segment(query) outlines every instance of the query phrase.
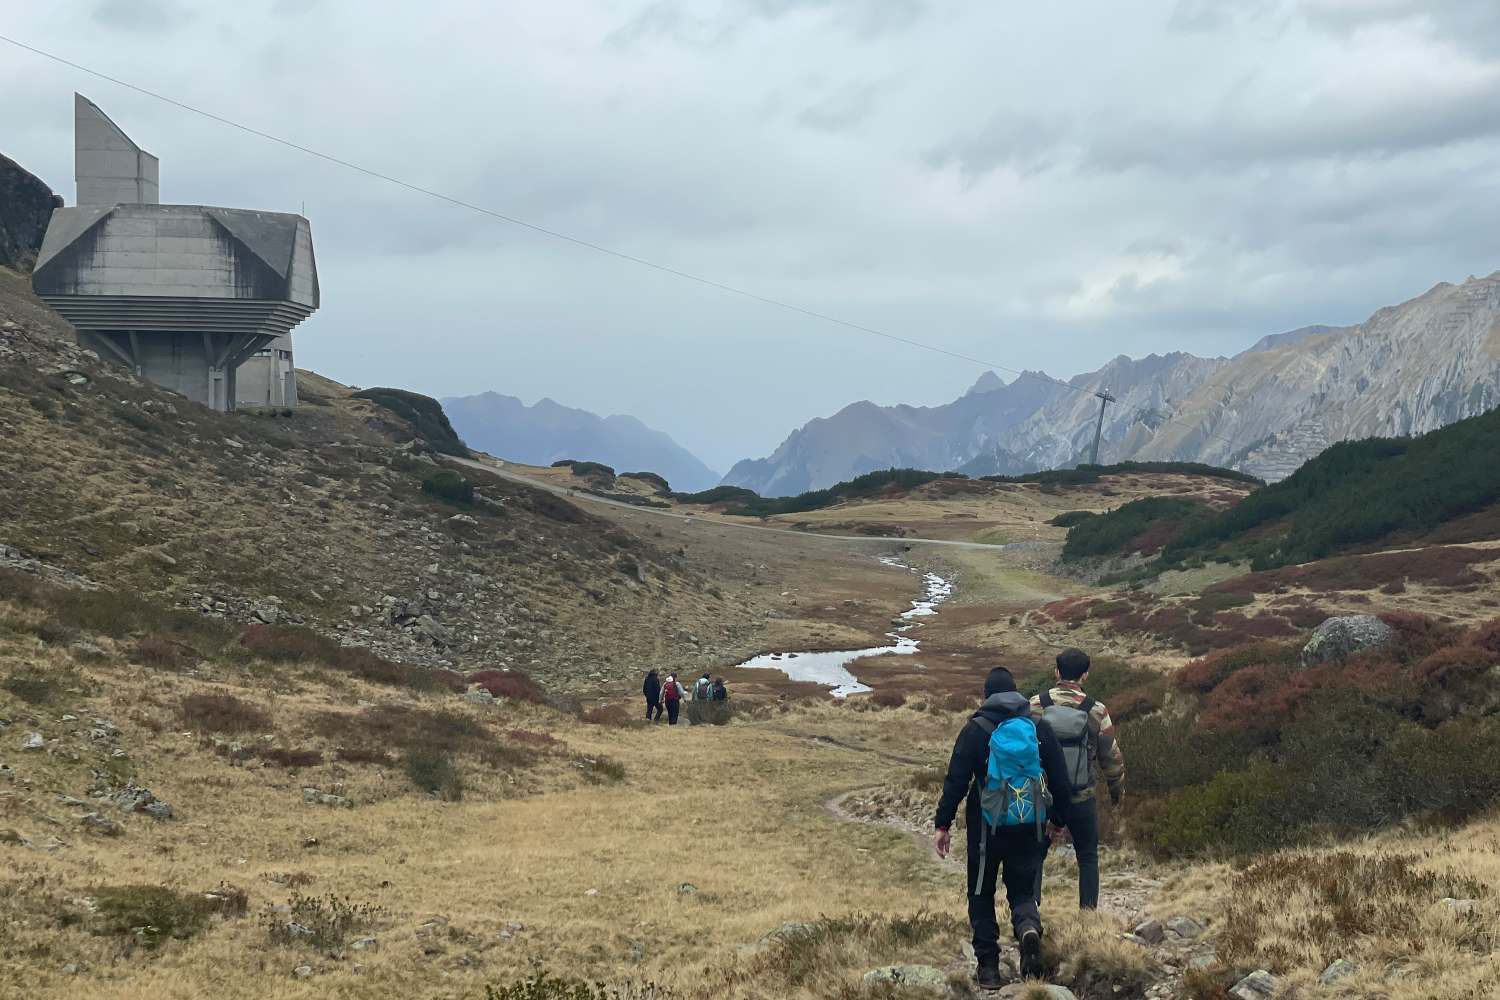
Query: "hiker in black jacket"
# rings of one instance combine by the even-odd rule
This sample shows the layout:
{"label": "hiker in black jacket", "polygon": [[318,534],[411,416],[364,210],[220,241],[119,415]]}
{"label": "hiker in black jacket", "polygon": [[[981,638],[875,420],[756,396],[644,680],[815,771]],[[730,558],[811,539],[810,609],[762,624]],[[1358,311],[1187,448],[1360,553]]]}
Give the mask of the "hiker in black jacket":
{"label": "hiker in black jacket", "polygon": [[[1019,945],[1021,975],[1029,978],[1041,975],[1041,920],[1035,897],[1035,883],[1047,831],[1028,828],[1003,827],[988,831],[985,844],[980,843],[985,822],[981,815],[979,788],[988,769],[990,734],[1000,724],[1012,718],[1030,718],[1029,700],[1018,692],[1009,670],[995,667],[985,680],[983,704],[959,733],[953,749],[935,819],[934,844],[939,855],[946,857],[951,846],[950,828],[961,799],[967,797],[966,818],[968,849],[968,910],[977,964],[976,982],[983,989],[999,989],[999,932],[994,897],[998,878],[1004,881],[1014,935]],[[1049,788],[1056,790],[1046,822],[1054,828],[1066,822],[1070,788],[1062,750],[1049,726],[1042,721],[1035,722],[1041,767]]]}
{"label": "hiker in black jacket", "polygon": [[646,676],[643,685],[643,693],[646,703],[646,721],[658,721],[662,713],[661,694],[661,683],[657,670],[651,669]]}

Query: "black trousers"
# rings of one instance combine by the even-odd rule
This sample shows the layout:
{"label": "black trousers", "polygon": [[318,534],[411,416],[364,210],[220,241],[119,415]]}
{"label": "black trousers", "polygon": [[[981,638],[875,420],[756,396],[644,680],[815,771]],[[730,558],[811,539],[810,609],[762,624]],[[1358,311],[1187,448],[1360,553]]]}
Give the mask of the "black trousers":
{"label": "black trousers", "polygon": [[[968,825],[968,912],[973,937],[972,942],[976,958],[981,962],[999,958],[999,930],[995,900],[998,882],[1003,884],[1009,908],[1013,935],[1018,939],[1028,927],[1042,930],[1035,889],[1041,871],[1042,847],[1033,828],[1000,830],[987,833],[987,842],[982,844],[983,820]],[[984,867],[981,872],[981,853]]]}
{"label": "black trousers", "polygon": [[680,708],[680,700],[668,700],[665,702],[668,718],[669,725],[676,725],[678,720]]}
{"label": "black trousers", "polygon": [[[1073,842],[1079,873],[1079,904],[1081,909],[1096,909],[1098,905],[1099,889],[1099,866],[1098,855],[1099,835],[1098,804],[1096,798],[1091,798],[1084,802],[1071,804],[1066,825]],[[1041,899],[1042,869],[1039,865],[1036,875],[1036,898],[1039,904]],[[1043,847],[1043,857],[1050,846],[1050,842]]]}
{"label": "black trousers", "polygon": [[647,721],[652,721],[660,718],[662,712],[662,708],[660,700],[652,700],[649,696],[646,699],[646,717]]}

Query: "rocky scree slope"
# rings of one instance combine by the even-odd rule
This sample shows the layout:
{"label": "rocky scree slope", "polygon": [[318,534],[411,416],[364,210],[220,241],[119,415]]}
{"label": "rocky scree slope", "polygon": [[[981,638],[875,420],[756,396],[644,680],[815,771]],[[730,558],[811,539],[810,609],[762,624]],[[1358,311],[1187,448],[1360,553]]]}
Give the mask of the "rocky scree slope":
{"label": "rocky scree slope", "polygon": [[[71,344],[66,324],[28,294],[23,277],[0,269],[0,437],[6,442],[0,488],[0,539],[13,561],[244,622],[300,623],[399,660],[435,666],[520,668],[562,687],[597,687],[630,674],[648,657],[664,668],[688,669],[719,646],[750,652],[764,614],[754,597],[725,603],[716,586],[750,574],[739,561],[692,561],[544,492],[465,470],[477,487],[473,502],[455,505],[423,492],[423,481],[439,468],[392,413],[330,381],[303,373],[304,405],[293,412],[218,414],[149,384]],[[678,642],[639,629],[642,618],[665,619],[700,643]]]}
{"label": "rocky scree slope", "polygon": [[912,467],[986,474],[1008,474],[1068,466],[1088,458],[1098,414],[1097,391],[1109,390],[1118,401],[1106,411],[1100,461],[1151,460],[1194,461],[1235,468],[1274,482],[1340,440],[1422,433],[1500,405],[1500,273],[1455,284],[1442,283],[1416,299],[1379,310],[1363,324],[1347,327],[1309,327],[1267,337],[1236,357],[1205,359],[1181,352],[1132,360],[1122,355],[1097,371],[1070,378],[1071,391],[1035,375],[1022,375],[1006,386],[990,373],[956,402],[933,408],[883,407],[861,402],[794,432],[769,458],[736,464],[724,481],[773,496],[821,487],[881,467]]}

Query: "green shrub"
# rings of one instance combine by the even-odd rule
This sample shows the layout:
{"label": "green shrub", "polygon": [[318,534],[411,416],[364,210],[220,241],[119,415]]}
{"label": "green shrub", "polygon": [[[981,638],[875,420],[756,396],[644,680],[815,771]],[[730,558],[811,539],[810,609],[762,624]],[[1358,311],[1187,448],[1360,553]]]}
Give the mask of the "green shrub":
{"label": "green shrub", "polygon": [[507,986],[486,985],[485,1000],[671,1000],[677,994],[655,983],[630,981],[619,983],[588,982],[573,978],[558,978],[541,971],[524,980]]}
{"label": "green shrub", "polygon": [[440,751],[426,750],[411,750],[403,758],[403,767],[415,785],[422,790],[435,794],[447,801],[458,801],[462,799],[464,787],[462,777],[447,754]]}
{"label": "green shrub", "polygon": [[422,481],[422,490],[426,493],[453,504],[466,506],[472,504],[474,499],[474,485],[456,471],[449,469],[441,469],[427,475]]}
{"label": "green shrub", "polygon": [[85,681],[81,674],[73,670],[51,670],[33,666],[19,669],[11,673],[0,683],[0,687],[22,701],[32,705],[44,705],[57,702],[71,689],[81,688]]}
{"label": "green shrub", "polygon": [[209,893],[186,893],[155,885],[128,885],[95,889],[92,894],[97,920],[95,928],[102,933],[134,936],[137,942],[148,948],[155,948],[163,939],[186,939],[202,931],[212,915],[242,916],[248,901],[243,891],[226,886]]}
{"label": "green shrub", "polygon": [[1281,769],[1260,762],[1243,771],[1220,772],[1203,785],[1190,787],[1166,799],[1157,810],[1142,815],[1151,847],[1166,857],[1214,852],[1229,853],[1252,853],[1281,847],[1291,842],[1299,829],[1316,817],[1312,803],[1292,794],[1293,786]]}
{"label": "green shrub", "polygon": [[343,948],[354,934],[368,929],[386,913],[382,907],[330,895],[321,898],[295,894],[289,901],[289,913],[268,913],[265,922],[271,939],[279,945],[300,945],[324,952]]}
{"label": "green shrub", "polygon": [[1070,528],[1090,518],[1098,516],[1098,512],[1083,510],[1075,510],[1061,513],[1052,518],[1048,523],[1056,527]]}
{"label": "green shrub", "polygon": [[1134,552],[1153,554],[1193,523],[1211,515],[1211,509],[1201,502],[1171,497],[1147,497],[1126,504],[1110,512],[1081,520],[1070,528],[1062,555],[1064,560],[1076,560],[1088,557],[1128,555]]}

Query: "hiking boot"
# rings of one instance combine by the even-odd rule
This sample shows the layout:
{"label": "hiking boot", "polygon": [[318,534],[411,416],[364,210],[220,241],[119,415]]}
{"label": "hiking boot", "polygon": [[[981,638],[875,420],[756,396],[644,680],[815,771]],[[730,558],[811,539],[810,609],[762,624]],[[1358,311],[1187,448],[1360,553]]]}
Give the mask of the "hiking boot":
{"label": "hiking boot", "polygon": [[979,960],[976,975],[976,984],[980,990],[998,990],[1003,984],[998,956],[992,956]]}
{"label": "hiking boot", "polygon": [[1038,928],[1028,927],[1021,934],[1019,945],[1020,960],[1019,971],[1023,979],[1041,978],[1044,972],[1041,951],[1041,936]]}

